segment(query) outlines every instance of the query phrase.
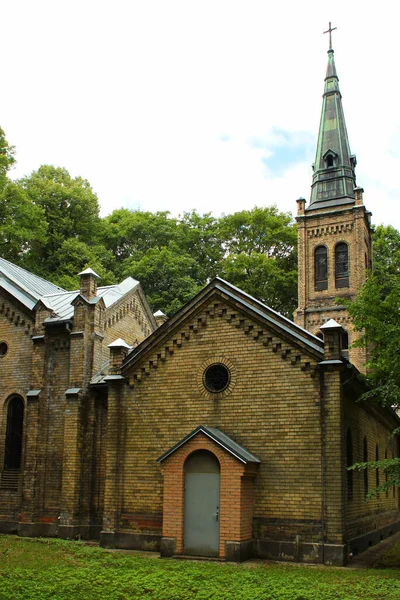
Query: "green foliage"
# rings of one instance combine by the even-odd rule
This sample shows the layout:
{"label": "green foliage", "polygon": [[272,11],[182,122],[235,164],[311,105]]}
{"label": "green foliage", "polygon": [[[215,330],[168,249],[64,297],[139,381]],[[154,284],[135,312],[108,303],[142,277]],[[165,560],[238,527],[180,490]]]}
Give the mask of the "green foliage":
{"label": "green foliage", "polygon": [[357,569],[342,569],[276,564],[235,565],[186,561],[162,560],[131,554],[109,552],[80,543],[46,539],[36,540],[18,538],[11,536],[0,536],[0,600],[81,600],[129,600],[146,598],[156,600],[360,600],[393,600],[400,595],[400,581],[398,572],[387,570],[365,571]]}
{"label": "green foliage", "polygon": [[356,329],[364,333],[359,343],[367,348],[369,356],[367,367],[367,381],[371,389],[363,398],[367,400],[376,400],[385,405],[399,407],[400,397],[400,320],[399,316],[400,296],[400,233],[392,227],[378,226],[374,234],[374,267],[373,272],[368,278],[356,300],[349,304],[349,311],[353,318]]}
{"label": "green foliage", "polygon": [[220,218],[220,230],[224,245],[228,253],[236,255],[242,253],[251,254],[255,252],[279,259],[286,259],[292,255],[297,243],[297,233],[290,214],[279,212],[276,206],[264,208],[256,207],[251,210],[245,210]]}
{"label": "green foliage", "polygon": [[107,268],[109,264],[112,269],[113,257],[111,252],[107,250],[101,245],[90,246],[74,238],[69,238],[64,241],[59,249],[55,252],[54,259],[60,267],[58,269],[51,280],[65,289],[79,289],[79,280],[78,273],[89,267],[93,269],[100,277],[99,285],[110,285],[117,282],[112,270]]}
{"label": "green foliage", "polygon": [[175,219],[167,213],[153,213],[121,209],[117,210],[104,220],[104,230],[103,241],[115,258],[114,272],[119,276],[131,275],[140,280],[153,308],[171,315],[213,278],[218,275],[291,318],[297,302],[297,279],[296,232],[289,215],[279,212],[276,207],[256,208],[250,211],[245,211],[217,219],[208,214],[201,215],[194,211]]}
{"label": "green foliage", "polygon": [[193,211],[174,219],[167,211],[154,213],[119,209],[100,220],[98,200],[89,183],[80,177],[73,178],[66,169],[44,164],[38,170],[14,183],[8,180],[7,173],[15,161],[13,148],[8,145],[3,130],[0,128],[0,251],[2,256],[67,289],[75,289],[78,285],[77,273],[89,266],[100,275],[100,286],[120,281],[122,277],[132,276],[140,280],[154,310],[161,310],[170,315],[197,293],[206,283],[218,275],[291,318],[296,305],[297,280],[296,231],[289,214],[279,212],[275,206],[267,208],[254,208],[218,218]]}
{"label": "green foliage", "polygon": [[184,213],[178,221],[178,231],[177,244],[185,253],[189,255],[197,262],[198,266],[197,283],[204,284],[207,280],[215,277],[220,270],[220,265],[226,252],[224,245],[224,239],[222,235],[219,220],[213,217],[209,214],[200,215],[195,211]]}
{"label": "green foliage", "polygon": [[5,137],[5,133],[0,126],[0,192],[2,191],[7,182],[7,174],[15,162],[15,148],[9,145]]}
{"label": "green foliage", "polygon": [[29,176],[17,181],[18,185],[25,191],[35,206],[40,207],[44,213],[44,218],[47,223],[47,234],[46,243],[36,249],[35,258],[37,269],[40,273],[50,278],[56,273],[60,266],[56,259],[56,253],[66,239],[74,238],[89,245],[97,242],[100,232],[99,206],[97,197],[91,188],[89,182],[80,177],[72,178],[66,169],[47,165],[43,165]]}
{"label": "green foliage", "polygon": [[262,253],[253,252],[249,254],[228,255],[222,266],[222,277],[274,309],[291,318],[296,305],[297,295],[297,272],[296,268],[284,269],[280,266],[279,261]]}
{"label": "green foliage", "polygon": [[255,207],[252,211],[242,211],[222,218],[220,222],[220,229],[227,255],[220,268],[221,275],[227,280],[286,316],[291,318],[297,303],[297,233],[289,214],[279,212],[276,206],[264,208]]}
{"label": "green foliage", "polygon": [[190,256],[180,252],[179,248],[172,243],[168,248],[151,248],[139,259],[133,258],[124,262],[124,276],[132,275],[140,281],[150,304],[154,310],[161,310],[170,316],[174,313],[203,287],[197,283],[199,266],[197,262]]}
{"label": "green foliage", "polygon": [[24,190],[14,183],[9,180],[0,192],[0,252],[2,257],[16,263],[29,268],[29,259],[37,246],[45,244],[46,238],[47,224],[44,218],[44,212],[42,208],[34,204]]}
{"label": "green foliage", "polygon": [[392,490],[393,486],[400,486],[400,458],[394,458],[392,459],[387,459],[376,461],[372,461],[357,463],[348,468],[348,470],[355,470],[362,471],[366,469],[377,470],[384,474],[384,481],[377,487],[371,490],[368,494],[367,499],[374,497],[382,492],[384,493]]}
{"label": "green foliage", "polygon": [[386,568],[395,568],[400,569],[400,542],[392,546],[378,561],[374,566]]}
{"label": "green foliage", "polygon": [[131,211],[127,209],[118,209],[104,219],[104,235],[103,240],[105,245],[113,254],[118,264],[122,263],[126,260],[131,258],[140,259],[148,250],[156,248],[161,249],[168,246],[176,237],[177,224],[175,219],[170,218],[168,212],[160,212],[154,213],[138,211],[139,210]]}
{"label": "green foliage", "polygon": [[[376,402],[396,409],[400,408],[400,264],[400,232],[390,226],[378,226],[373,234],[374,268],[355,301],[348,304],[349,311],[354,321],[355,328],[364,334],[357,344],[367,348],[368,356],[366,382],[370,389],[362,396],[362,400],[368,402]],[[370,496],[387,489],[392,485],[400,486],[400,460],[396,459],[376,462],[360,463],[354,466],[360,470],[367,468],[380,469],[386,472],[389,480],[370,492]]]}

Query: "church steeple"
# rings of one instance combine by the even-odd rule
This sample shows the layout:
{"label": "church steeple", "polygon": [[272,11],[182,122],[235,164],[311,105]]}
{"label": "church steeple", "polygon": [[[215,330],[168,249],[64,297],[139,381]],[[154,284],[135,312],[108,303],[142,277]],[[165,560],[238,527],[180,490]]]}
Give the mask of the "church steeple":
{"label": "church steeple", "polygon": [[[332,318],[342,327],[342,350],[346,352],[351,362],[361,371],[365,370],[366,353],[364,349],[351,346],[362,335],[354,329],[352,319],[348,312],[346,301],[354,299],[365,281],[367,270],[371,268],[372,245],[371,238],[370,215],[363,203],[363,189],[355,186],[355,156],[351,155],[331,41],[332,28],[330,23],[328,31],[330,38],[325,86],[310,203],[306,208],[305,198],[298,198],[297,226],[298,230],[298,307],[294,314],[295,322],[316,335],[321,335],[321,326]],[[337,298],[343,298],[344,302],[339,304]]]}
{"label": "church steeple", "polygon": [[356,157],[351,154],[342,104],[341,96],[334,58],[334,50],[330,47],[328,51],[328,63],[326,75],[320,124],[315,162],[313,166],[314,171],[312,185],[310,203],[306,211],[332,207],[340,205],[354,205],[355,201],[354,189],[356,185],[355,171]]}

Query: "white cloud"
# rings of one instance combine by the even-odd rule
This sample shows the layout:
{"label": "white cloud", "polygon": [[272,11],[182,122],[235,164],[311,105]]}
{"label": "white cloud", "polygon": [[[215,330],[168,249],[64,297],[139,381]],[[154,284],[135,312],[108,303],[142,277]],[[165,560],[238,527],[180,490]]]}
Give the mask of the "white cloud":
{"label": "white cloud", "polygon": [[[0,122],[10,142],[16,145],[18,164],[15,175],[24,175],[44,163],[59,164],[89,180],[99,196],[103,214],[121,206],[177,212],[194,209],[218,214],[275,202],[281,210],[296,212],[295,198],[310,195],[312,153],[309,148],[311,135],[316,140],[326,64],[327,36],[322,35],[330,20],[338,29],[334,34],[334,46],[351,146],[358,159],[357,182],[365,188],[365,202],[374,215],[374,222],[392,223],[400,229],[399,192],[399,162],[400,120],[397,107],[397,34],[392,2],[382,1],[377,12],[359,1],[330,4],[313,1],[276,3],[254,0],[113,1],[72,0],[44,1],[15,0],[2,6],[2,45],[9,55],[3,58],[2,94],[0,98]],[[286,170],[280,166],[279,174],[269,171],[263,161],[281,141],[279,131],[288,132],[288,151],[304,140],[307,158],[293,164],[291,152]]]}

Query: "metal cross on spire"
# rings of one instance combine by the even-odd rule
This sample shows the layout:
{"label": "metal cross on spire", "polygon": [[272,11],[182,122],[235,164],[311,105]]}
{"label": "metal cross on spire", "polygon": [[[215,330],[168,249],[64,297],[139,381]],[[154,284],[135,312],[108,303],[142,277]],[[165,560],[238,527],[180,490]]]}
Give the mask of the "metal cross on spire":
{"label": "metal cross on spire", "polygon": [[329,33],[329,50],[332,50],[332,31],[337,30],[337,27],[332,28],[331,26],[331,22],[329,22],[329,27],[327,31],[323,32],[324,34]]}

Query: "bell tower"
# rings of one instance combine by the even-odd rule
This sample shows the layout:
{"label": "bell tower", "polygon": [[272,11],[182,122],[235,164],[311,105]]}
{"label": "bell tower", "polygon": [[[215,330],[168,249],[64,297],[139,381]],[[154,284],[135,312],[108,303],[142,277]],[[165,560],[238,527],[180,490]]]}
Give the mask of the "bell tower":
{"label": "bell tower", "polygon": [[295,322],[316,335],[320,333],[320,327],[331,318],[338,322],[345,331],[342,341],[342,349],[349,352],[349,359],[361,371],[365,371],[365,350],[350,347],[360,334],[353,330],[351,319],[345,306],[340,303],[340,299],[354,299],[365,280],[367,269],[371,268],[372,258],[370,216],[363,203],[363,189],[356,186],[356,157],[351,153],[346,126],[331,40],[331,27],[329,23],[330,44],[315,162],[313,166],[313,173],[310,202],[307,207],[304,197],[297,200],[298,208],[296,220],[298,231],[298,306],[294,316]]}

